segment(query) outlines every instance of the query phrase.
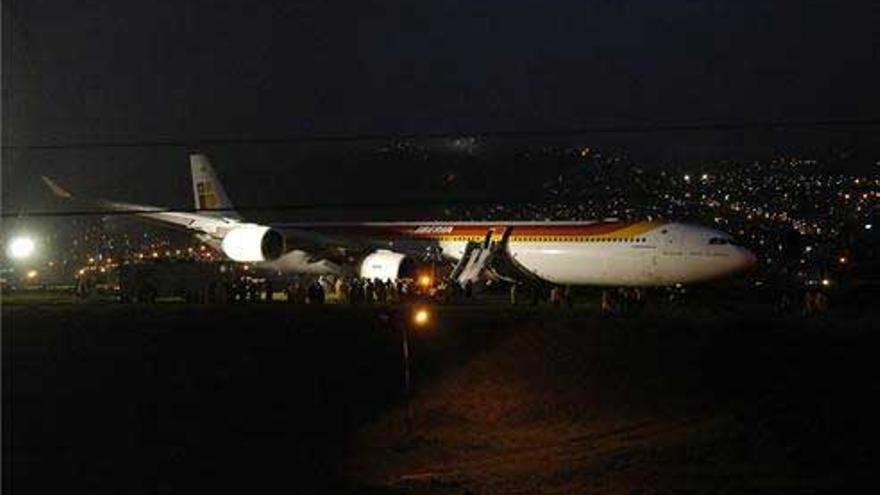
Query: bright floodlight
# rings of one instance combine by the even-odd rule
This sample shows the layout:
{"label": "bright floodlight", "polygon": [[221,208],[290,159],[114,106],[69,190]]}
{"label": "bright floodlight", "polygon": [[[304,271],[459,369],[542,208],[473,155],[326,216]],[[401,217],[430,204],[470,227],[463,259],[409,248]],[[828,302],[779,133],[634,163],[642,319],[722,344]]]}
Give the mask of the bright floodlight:
{"label": "bright floodlight", "polygon": [[8,246],[8,253],[11,258],[18,259],[25,259],[31,256],[35,250],[35,243],[30,237],[19,237],[13,239]]}

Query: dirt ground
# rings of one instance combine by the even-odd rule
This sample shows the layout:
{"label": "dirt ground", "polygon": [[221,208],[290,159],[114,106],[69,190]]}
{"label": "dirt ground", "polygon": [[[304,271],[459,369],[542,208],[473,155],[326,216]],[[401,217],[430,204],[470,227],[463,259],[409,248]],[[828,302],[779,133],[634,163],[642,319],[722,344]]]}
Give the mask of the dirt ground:
{"label": "dirt ground", "polygon": [[419,388],[411,407],[414,427],[408,435],[406,425],[407,407],[398,407],[359,431],[349,462],[350,472],[368,482],[422,493],[597,493],[712,492],[716,493],[844,491],[868,479],[876,463],[871,438],[876,438],[875,407],[867,405],[878,390],[873,362],[871,320],[858,316],[817,319],[731,314],[710,318],[653,314],[619,319],[553,317],[518,322],[509,334],[490,347]]}
{"label": "dirt ground", "polygon": [[[637,315],[603,319],[590,311],[492,307],[436,308],[432,326],[410,333],[415,395],[410,403],[402,391],[400,333],[386,323],[385,310],[275,306],[207,307],[172,305],[146,307],[96,304],[23,305],[3,306],[3,483],[10,493],[37,493],[59,488],[104,493],[167,493],[224,489],[290,489],[312,493],[646,493],[840,492],[858,487],[874,473],[877,406],[875,310],[833,312],[813,319],[741,307],[650,308]],[[412,415],[411,431],[406,430],[408,409]]]}

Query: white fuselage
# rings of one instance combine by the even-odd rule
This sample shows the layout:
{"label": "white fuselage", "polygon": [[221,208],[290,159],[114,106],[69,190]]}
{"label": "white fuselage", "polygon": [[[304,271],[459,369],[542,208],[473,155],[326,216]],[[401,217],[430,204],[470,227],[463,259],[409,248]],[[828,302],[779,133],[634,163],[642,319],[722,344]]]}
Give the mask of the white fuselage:
{"label": "white fuselage", "polygon": [[[657,286],[700,282],[722,277],[743,270],[755,263],[755,256],[745,248],[734,244],[727,234],[703,227],[679,223],[650,223],[620,224],[603,233],[606,224],[595,222],[556,223],[552,222],[460,223],[432,223],[399,222],[352,225],[311,226],[318,231],[328,227],[337,232],[356,232],[365,228],[371,231],[366,235],[387,243],[382,249],[412,254],[424,251],[427,244],[437,245],[446,257],[456,260],[461,259],[469,242],[480,242],[489,224],[494,233],[492,238],[497,240],[504,226],[511,226],[513,231],[505,246],[510,257],[520,268],[549,283],[565,285],[618,286]],[[270,264],[280,270],[303,273],[351,273],[350,268],[314,258],[302,251],[294,250]]]}
{"label": "white fuselage", "polygon": [[[698,282],[718,278],[747,268],[755,263],[755,256],[746,249],[729,243],[709,244],[710,239],[730,239],[724,234],[700,227],[673,223],[652,230],[638,237],[639,241],[627,238],[608,238],[600,240],[577,240],[520,241],[512,238],[508,243],[509,255],[524,269],[550,283],[565,285],[621,286],[656,286]],[[466,245],[465,241],[442,241],[440,245],[444,253],[456,259],[463,255]]]}

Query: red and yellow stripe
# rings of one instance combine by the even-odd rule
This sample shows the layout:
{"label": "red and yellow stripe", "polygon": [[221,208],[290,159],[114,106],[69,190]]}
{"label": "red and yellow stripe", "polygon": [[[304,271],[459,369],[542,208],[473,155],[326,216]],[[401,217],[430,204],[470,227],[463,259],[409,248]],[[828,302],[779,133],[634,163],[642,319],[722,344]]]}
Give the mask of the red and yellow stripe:
{"label": "red and yellow stripe", "polygon": [[[640,238],[646,233],[662,225],[662,223],[645,221],[632,223],[563,224],[536,224],[514,225],[509,241],[518,242],[604,242],[610,240],[618,240],[623,241]],[[451,242],[459,241],[466,242],[483,240],[491,228],[493,240],[499,240],[505,229],[505,224],[486,224],[452,224],[433,227],[439,230],[447,230],[440,232],[425,232],[423,227],[411,227],[407,233],[400,232],[408,237],[420,238]]]}

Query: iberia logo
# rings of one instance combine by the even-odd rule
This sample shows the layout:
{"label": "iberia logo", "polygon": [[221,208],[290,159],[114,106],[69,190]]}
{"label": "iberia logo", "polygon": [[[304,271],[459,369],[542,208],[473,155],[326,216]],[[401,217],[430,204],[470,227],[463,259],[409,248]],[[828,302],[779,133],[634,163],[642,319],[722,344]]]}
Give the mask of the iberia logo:
{"label": "iberia logo", "polygon": [[196,186],[199,200],[199,204],[201,208],[209,209],[218,207],[218,202],[217,197],[210,182],[198,182]]}
{"label": "iberia logo", "polygon": [[421,226],[415,229],[414,234],[447,234],[453,232],[453,226],[442,226],[432,225],[430,226]]}

